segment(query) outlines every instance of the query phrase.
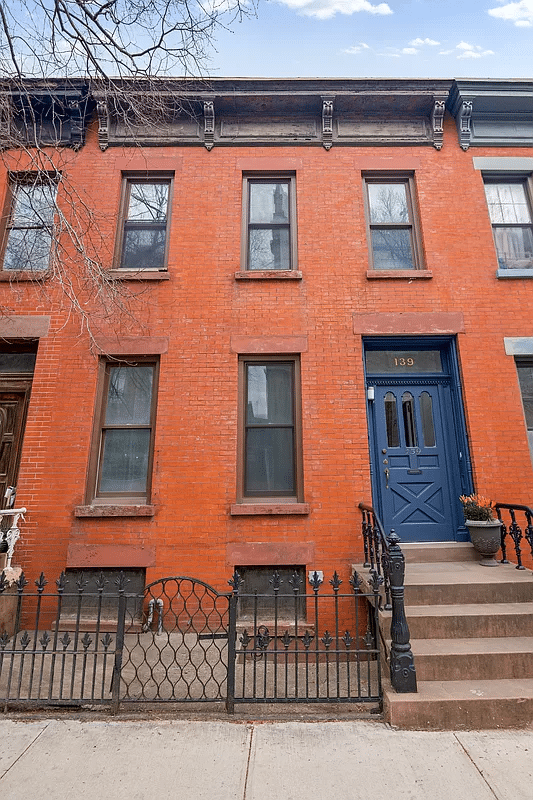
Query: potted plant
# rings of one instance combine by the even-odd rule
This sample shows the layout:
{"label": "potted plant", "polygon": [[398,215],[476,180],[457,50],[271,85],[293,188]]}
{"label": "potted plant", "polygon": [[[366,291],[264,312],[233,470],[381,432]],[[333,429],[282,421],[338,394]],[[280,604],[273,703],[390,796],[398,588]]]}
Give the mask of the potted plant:
{"label": "potted plant", "polygon": [[478,494],[472,494],[467,496],[460,496],[465,518],[465,523],[469,531],[471,541],[474,547],[481,557],[480,564],[484,566],[498,566],[498,563],[494,557],[500,548],[501,544],[501,522],[495,518],[493,511],[493,503],[487,498]]}

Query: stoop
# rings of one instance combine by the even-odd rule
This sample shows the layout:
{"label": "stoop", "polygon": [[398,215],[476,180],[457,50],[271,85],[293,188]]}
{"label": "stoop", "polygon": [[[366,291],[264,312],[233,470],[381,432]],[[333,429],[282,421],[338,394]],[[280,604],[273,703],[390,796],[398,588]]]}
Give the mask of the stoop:
{"label": "stoop", "polygon": [[[389,724],[404,729],[451,730],[525,727],[533,722],[533,576],[529,570],[519,571],[512,565],[499,564],[497,568],[482,567],[470,543],[402,544],[406,562],[405,585],[405,607],[417,675],[418,693],[396,694],[388,681],[384,681],[384,716]],[[391,612],[380,611],[380,628],[387,658],[389,653]],[[357,570],[364,580],[367,570],[357,565]],[[384,671],[388,676],[388,663]]]}

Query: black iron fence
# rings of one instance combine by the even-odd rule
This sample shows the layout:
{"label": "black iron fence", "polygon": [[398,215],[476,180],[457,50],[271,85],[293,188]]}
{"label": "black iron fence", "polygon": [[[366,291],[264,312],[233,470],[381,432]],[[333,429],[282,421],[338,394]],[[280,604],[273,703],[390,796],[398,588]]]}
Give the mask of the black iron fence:
{"label": "black iron fence", "polygon": [[516,504],[496,503],[495,508],[498,519],[502,522],[501,536],[502,563],[510,563],[508,559],[508,543],[513,548],[516,561],[516,568],[520,570],[526,569],[523,565],[522,541],[525,539],[529,547],[532,560],[533,558],[533,510],[528,506]]}
{"label": "black iron fence", "polygon": [[110,588],[103,574],[89,585],[81,573],[74,583],[63,575],[50,586],[43,575],[31,585],[23,575],[11,586],[0,576],[0,700],[5,709],[14,705],[108,705],[115,713],[123,703],[224,702],[230,713],[237,703],[360,703],[373,712],[380,709],[382,701],[378,626],[379,582],[370,593],[364,594],[357,574],[352,577],[345,592],[337,572],[326,582],[315,572],[307,586],[298,572],[284,582],[274,571],[268,592],[248,591],[237,571],[229,582],[232,590],[222,593],[202,581],[187,577],[165,578],[148,585],[142,594],[129,591],[125,575],[119,575]]}

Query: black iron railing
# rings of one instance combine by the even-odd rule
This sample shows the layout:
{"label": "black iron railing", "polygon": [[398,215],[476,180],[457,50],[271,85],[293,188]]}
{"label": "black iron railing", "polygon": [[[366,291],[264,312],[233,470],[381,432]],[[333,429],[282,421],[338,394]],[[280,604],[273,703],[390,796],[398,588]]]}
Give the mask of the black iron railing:
{"label": "black iron railing", "polygon": [[525,569],[522,562],[523,555],[521,542],[524,538],[529,546],[532,558],[533,558],[533,510],[529,507],[525,505],[500,503],[496,503],[494,507],[498,518],[502,522],[501,533],[501,544],[502,558],[501,563],[510,563],[507,557],[507,536],[512,542],[517,564],[515,568],[521,570]]}
{"label": "black iron railing", "polygon": [[284,581],[274,571],[267,592],[249,591],[237,571],[229,582],[232,590],[222,593],[200,580],[188,577],[169,577],[153,582],[140,592],[127,592],[128,581],[122,572],[115,580],[107,580],[103,574],[89,582],[82,573],[49,583],[43,575],[31,584],[22,573],[14,584],[0,574],[0,707],[105,704],[116,714],[120,705],[130,703],[224,702],[230,713],[237,703],[362,703],[372,713],[382,709],[381,663],[378,618],[380,584],[376,579],[366,594],[356,573],[345,590],[337,571],[329,581],[315,572],[307,583],[298,571]]}
{"label": "black iron railing", "polygon": [[391,621],[390,677],[393,688],[399,693],[417,692],[416,671],[410,641],[410,634],[405,612],[405,590],[404,586],[405,570],[405,558],[400,546],[400,539],[392,529],[388,537],[380,520],[371,505],[360,502],[359,507],[362,514],[362,532],[364,549],[365,567],[369,569],[375,580],[383,584],[385,599],[384,610],[392,610]]}

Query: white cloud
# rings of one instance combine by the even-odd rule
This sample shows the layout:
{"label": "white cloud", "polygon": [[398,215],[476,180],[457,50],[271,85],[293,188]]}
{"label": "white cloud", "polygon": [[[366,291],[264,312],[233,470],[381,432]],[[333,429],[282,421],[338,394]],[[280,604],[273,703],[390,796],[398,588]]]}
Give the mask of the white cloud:
{"label": "white cloud", "polygon": [[461,52],[457,56],[458,59],[476,59],[491,55],[494,55],[494,51],[490,50],[483,50],[480,46],[467,43],[462,41],[455,48]]}
{"label": "white cloud", "polygon": [[403,54],[410,55],[415,55],[419,53],[419,50],[413,47],[406,47],[401,50],[402,55]]}
{"label": "white cloud", "polygon": [[420,47],[424,45],[432,46],[436,46],[440,45],[440,42],[433,40],[429,38],[421,39],[423,38],[417,38],[408,43],[411,47]]}
{"label": "white cloud", "polygon": [[366,50],[371,49],[366,43],[362,42],[357,45],[352,46],[342,51],[348,54],[358,54]]}
{"label": "white cloud", "polygon": [[506,2],[506,0],[499,0],[497,1],[504,4],[501,7],[489,9],[488,12],[491,16],[513,22],[518,27],[529,27],[533,26],[533,0],[521,0],[518,2]]}
{"label": "white cloud", "polygon": [[364,11],[372,14],[383,15],[388,15],[394,13],[387,3],[378,3],[376,6],[367,0],[277,0],[281,3],[300,14],[313,17],[320,19],[327,19],[333,17],[336,13],[348,15]]}

